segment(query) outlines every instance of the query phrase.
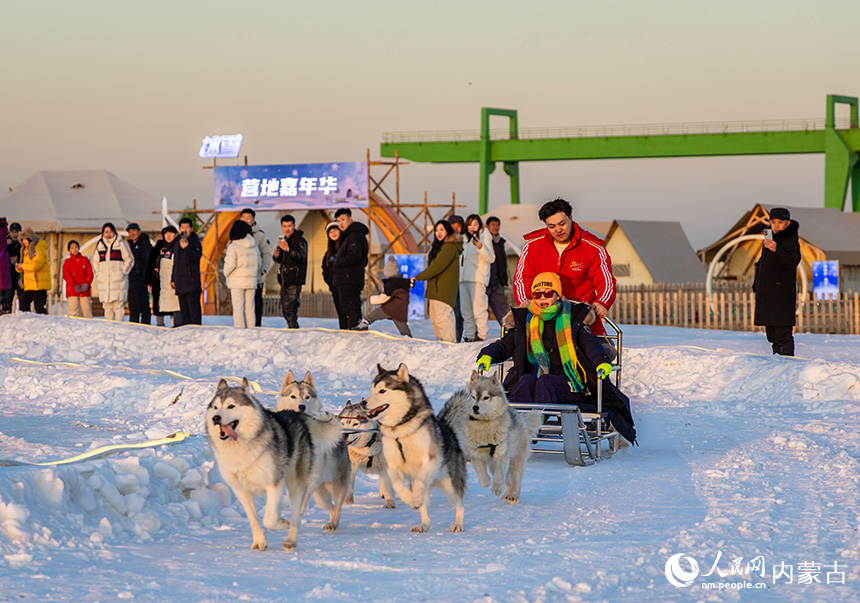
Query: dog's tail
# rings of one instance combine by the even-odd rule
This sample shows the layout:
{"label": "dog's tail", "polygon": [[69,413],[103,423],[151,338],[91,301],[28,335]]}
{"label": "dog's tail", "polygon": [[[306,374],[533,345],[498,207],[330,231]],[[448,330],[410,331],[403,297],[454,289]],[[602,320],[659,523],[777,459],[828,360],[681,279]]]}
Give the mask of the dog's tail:
{"label": "dog's tail", "polygon": [[533,437],[536,436],[541,427],[542,421],[541,412],[538,410],[531,410],[522,417],[523,421],[526,425],[529,437]]}
{"label": "dog's tail", "polygon": [[458,391],[447,401],[438,415],[438,419],[445,422],[450,426],[455,429],[464,427],[469,415],[471,403],[471,395],[468,390],[464,389]]}
{"label": "dog's tail", "polygon": [[335,448],[339,443],[343,441],[343,428],[340,422],[334,415],[329,414],[326,418],[321,417],[317,418],[309,416],[307,418],[306,424],[310,433],[314,447],[322,451],[327,451]]}

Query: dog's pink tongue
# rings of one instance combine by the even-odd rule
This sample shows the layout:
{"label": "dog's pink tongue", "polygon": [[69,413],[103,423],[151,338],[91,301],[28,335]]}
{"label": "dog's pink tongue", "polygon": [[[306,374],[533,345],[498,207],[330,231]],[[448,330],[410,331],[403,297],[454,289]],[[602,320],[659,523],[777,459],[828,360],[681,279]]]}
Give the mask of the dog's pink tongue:
{"label": "dog's pink tongue", "polygon": [[231,438],[235,441],[237,441],[238,437],[236,433],[230,425],[222,425],[221,427],[224,432]]}

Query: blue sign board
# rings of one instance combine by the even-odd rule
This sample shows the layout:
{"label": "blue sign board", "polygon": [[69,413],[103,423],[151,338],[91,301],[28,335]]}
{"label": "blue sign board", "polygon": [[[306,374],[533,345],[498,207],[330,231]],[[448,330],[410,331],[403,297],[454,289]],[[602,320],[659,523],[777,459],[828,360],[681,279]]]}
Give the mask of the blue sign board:
{"label": "blue sign board", "polygon": [[[401,274],[406,278],[411,278],[423,271],[425,267],[425,254],[388,254],[385,258],[386,263],[389,257],[393,257],[399,268]],[[410,292],[408,314],[408,320],[423,320],[425,316],[425,281],[416,281],[414,286]]]}
{"label": "blue sign board", "polygon": [[216,211],[233,211],[242,207],[250,207],[256,210],[298,210],[368,207],[368,184],[367,163],[363,162],[341,163],[241,166],[214,166],[214,207]]}
{"label": "blue sign board", "polygon": [[829,261],[813,261],[812,272],[813,270],[813,292],[816,299],[837,298],[840,292],[839,281],[839,263],[836,259]]}

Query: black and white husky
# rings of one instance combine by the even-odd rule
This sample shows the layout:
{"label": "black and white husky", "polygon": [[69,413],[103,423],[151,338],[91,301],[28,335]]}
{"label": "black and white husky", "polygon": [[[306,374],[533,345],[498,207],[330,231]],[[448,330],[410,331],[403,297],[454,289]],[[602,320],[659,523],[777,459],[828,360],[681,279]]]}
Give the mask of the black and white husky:
{"label": "black and white husky", "polygon": [[[263,525],[272,530],[290,529],[282,547],[292,551],[296,546],[301,517],[312,494],[319,505],[330,512],[329,522],[323,527],[327,531],[335,531],[338,527],[349,476],[349,462],[341,426],[338,420],[321,421],[293,411],[273,412],[263,407],[250,393],[247,379],[238,387],[231,387],[222,378],[206,412],[206,433],[220,472],[226,483],[231,487],[250,521],[253,538],[252,549],[264,551],[267,547],[265,533],[259,520],[253,495],[265,492],[267,496]],[[290,522],[280,516],[280,501],[285,483],[289,495],[292,513]]]}
{"label": "black and white husky", "polygon": [[297,381],[290,369],[283,381],[276,404],[276,410],[291,410],[304,413],[316,418],[327,419],[319,401],[311,372],[307,371],[302,381]]}
{"label": "black and white husky", "polygon": [[[541,419],[540,411],[531,411],[526,414],[519,413],[510,407],[503,388],[495,376],[482,375],[473,370],[468,388],[455,393],[446,403],[439,415],[440,419],[450,424],[476,471],[481,487],[491,487],[492,494],[500,496],[515,505],[519,500],[523,476],[529,453],[529,441],[539,432]],[[488,470],[492,476],[492,486]]]}
{"label": "black and white husky", "polygon": [[379,482],[380,494],[385,500],[384,508],[395,508],[393,488],[389,478],[382,448],[382,439],[379,433],[379,422],[368,418],[367,410],[359,403],[353,404],[348,400],[338,416],[347,434],[346,439],[352,469],[346,501],[349,505],[354,502],[354,483],[359,470],[366,473],[379,475]]}
{"label": "black and white husky", "polygon": [[[361,404],[367,408],[369,418],[379,421],[384,454],[390,479],[395,491],[404,502],[421,513],[421,524],[412,528],[413,532],[426,532],[431,524],[428,509],[432,486],[440,487],[456,509],[455,521],[450,529],[454,532],[463,531],[464,509],[463,500],[466,488],[466,462],[456,436],[448,424],[437,419],[420,382],[409,374],[406,364],[400,364],[397,370],[389,371],[377,365],[378,373],[373,382],[370,395]],[[410,486],[405,485],[407,480],[411,482]]]}

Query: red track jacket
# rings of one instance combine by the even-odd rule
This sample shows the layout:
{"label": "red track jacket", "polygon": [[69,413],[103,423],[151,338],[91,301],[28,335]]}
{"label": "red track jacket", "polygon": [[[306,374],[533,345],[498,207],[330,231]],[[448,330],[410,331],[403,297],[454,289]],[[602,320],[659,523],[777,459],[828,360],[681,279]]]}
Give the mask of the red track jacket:
{"label": "red track jacket", "polygon": [[[616,294],[616,281],[612,273],[611,260],[604,247],[604,242],[586,231],[574,222],[572,239],[560,257],[554,244],[552,236],[547,229],[541,229],[524,235],[526,242],[516,268],[513,285],[517,305],[523,305],[531,299],[531,286],[536,275],[543,272],[554,272],[559,274],[564,298],[591,304],[598,302],[608,309],[614,302]],[[606,333],[599,319],[591,327],[592,332],[596,334]]]}

